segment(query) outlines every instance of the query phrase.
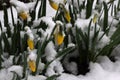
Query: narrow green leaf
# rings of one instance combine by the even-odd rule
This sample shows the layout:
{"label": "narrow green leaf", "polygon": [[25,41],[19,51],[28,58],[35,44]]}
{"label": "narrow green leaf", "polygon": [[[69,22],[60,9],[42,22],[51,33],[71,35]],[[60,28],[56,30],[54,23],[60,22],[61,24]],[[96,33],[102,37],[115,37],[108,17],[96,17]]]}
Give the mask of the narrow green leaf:
{"label": "narrow green leaf", "polygon": [[56,80],[57,77],[59,77],[59,75],[54,75],[49,77],[45,80]]}
{"label": "narrow green leaf", "polygon": [[8,18],[10,18],[8,16],[8,12],[6,6],[6,5],[3,6],[4,12],[4,24],[7,29],[7,34],[9,38],[11,35],[11,30],[10,32],[11,27],[10,29]]}
{"label": "narrow green leaf", "polygon": [[103,3],[104,7],[104,16],[103,27],[103,31],[107,31],[106,30],[108,26],[108,12],[107,5],[104,1]]}
{"label": "narrow green leaf", "polygon": [[23,78],[27,77],[26,76],[27,64],[27,56],[25,51],[23,54],[23,57],[24,60],[23,65],[24,63],[23,67]]}
{"label": "narrow green leaf", "polygon": [[46,15],[46,0],[42,0],[41,3],[38,13],[38,18],[39,18]]}
{"label": "narrow green leaf", "polygon": [[111,37],[111,40],[113,40],[119,36],[120,34],[120,25],[118,23],[118,26],[116,30]]}
{"label": "narrow green leaf", "polygon": [[7,37],[5,33],[1,33],[3,34],[1,35],[5,44],[5,49],[3,49],[11,54],[10,45]]}
{"label": "narrow green leaf", "polygon": [[57,57],[56,55],[56,59],[62,56],[64,56],[68,54],[76,48],[73,47],[70,47],[66,48],[61,51],[59,51]]}
{"label": "narrow green leaf", "polygon": [[36,16],[36,11],[39,1],[40,0],[37,0],[35,4],[34,8],[30,13],[30,15],[32,19],[31,18],[32,21],[35,20]]}
{"label": "narrow green leaf", "polygon": [[47,40],[47,35],[43,43],[41,42],[38,43],[37,55],[36,64],[36,72],[34,74],[38,73],[37,72],[38,67],[40,58],[41,58],[47,44],[48,44],[49,40]]}
{"label": "narrow green leaf", "polygon": [[2,42],[2,37],[0,35],[0,69],[2,68],[1,64],[2,66],[2,61],[1,56],[3,53]]}
{"label": "narrow green leaf", "polygon": [[94,0],[87,0],[86,13],[86,19],[90,17],[92,12],[92,8]]}
{"label": "narrow green leaf", "polygon": [[12,19],[12,24],[15,25],[14,16],[12,6],[10,6],[11,13]]}

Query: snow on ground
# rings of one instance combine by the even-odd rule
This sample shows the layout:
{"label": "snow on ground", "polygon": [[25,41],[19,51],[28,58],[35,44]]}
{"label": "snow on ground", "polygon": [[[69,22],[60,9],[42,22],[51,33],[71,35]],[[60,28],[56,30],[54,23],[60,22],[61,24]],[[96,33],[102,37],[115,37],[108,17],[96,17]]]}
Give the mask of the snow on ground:
{"label": "snow on ground", "polygon": [[[56,79],[59,80],[120,80],[120,60],[118,56],[115,57],[117,57],[117,61],[115,62],[110,61],[108,57],[104,56],[105,57],[101,56],[103,57],[99,57],[98,61],[94,63],[91,62],[89,67],[90,71],[91,72],[89,72],[85,75],[80,75],[76,76],[72,74],[63,73],[59,73],[62,75]],[[21,76],[22,76],[22,72],[23,70],[21,69],[24,69],[20,66],[12,66],[12,61],[10,65],[8,66],[10,67],[6,67],[6,69],[4,69],[0,70],[0,80],[8,80],[9,77],[9,80],[11,80],[13,76],[13,73],[10,71],[13,71],[17,73]],[[49,4],[48,0],[47,1],[47,7],[46,12],[47,10],[47,16],[49,16],[49,18],[47,18],[43,17],[42,19],[44,22],[52,21],[48,23],[46,24],[50,25],[52,24],[52,26],[51,26],[52,28],[48,28],[46,31],[46,35],[48,31],[50,33],[52,31],[54,25],[55,25],[54,21],[53,23],[52,20],[51,16],[52,18],[55,14],[57,12],[53,9],[51,7]],[[46,80],[46,77],[41,75],[34,76],[28,75],[28,80]],[[3,24],[4,21],[3,16],[3,11],[0,11],[0,20]],[[14,7],[13,9],[15,21],[17,18],[17,13]],[[12,23],[11,16],[11,14],[8,14],[9,18],[9,23]],[[119,48],[117,48],[115,53],[118,53]],[[4,64],[3,62],[3,66],[7,66],[5,65],[6,63],[7,65],[7,59],[5,64]],[[116,24],[118,22],[116,21],[112,22]],[[115,55],[119,55],[120,57],[120,54],[112,54]],[[10,12],[10,9],[8,9],[8,12]],[[37,20],[39,21],[35,23],[37,23],[41,21]],[[83,24],[86,24],[86,21],[84,21],[85,23]],[[59,65],[61,64],[59,63],[57,64]],[[88,23],[90,22],[88,21],[87,21]],[[55,54],[57,53],[55,52],[54,52]],[[113,19],[108,19],[111,20]],[[53,52],[52,50],[51,53]],[[54,61],[53,64],[55,63]],[[103,0],[99,0],[101,1]],[[107,1],[109,0],[105,0]],[[111,16],[110,18],[112,18]],[[110,20],[109,22],[111,22]],[[81,23],[80,25],[82,25]],[[51,48],[53,48],[52,46]],[[57,61],[55,62],[57,63]],[[31,9],[31,6],[30,7]],[[114,27],[114,24],[113,25]],[[51,44],[50,45],[51,47]]]}
{"label": "snow on ground", "polygon": [[46,77],[41,75],[34,76],[30,75],[28,76],[28,80],[46,80]]}
{"label": "snow on ground", "polygon": [[91,62],[90,65],[89,70],[90,68],[90,72],[89,72],[85,75],[81,75],[77,76],[70,74],[63,73],[59,78],[56,79],[59,80],[120,80],[120,75],[119,77],[120,73],[120,60],[119,60],[114,63],[109,60],[105,55],[104,57],[100,57],[98,62],[94,63]]}

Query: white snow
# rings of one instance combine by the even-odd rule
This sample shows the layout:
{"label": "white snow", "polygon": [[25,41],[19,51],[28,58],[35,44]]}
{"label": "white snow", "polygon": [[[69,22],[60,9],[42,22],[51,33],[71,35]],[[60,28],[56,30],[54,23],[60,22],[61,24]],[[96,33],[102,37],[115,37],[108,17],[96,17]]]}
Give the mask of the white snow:
{"label": "white snow", "polygon": [[[45,74],[46,76],[42,76],[44,75],[39,75],[33,76],[29,74],[28,76],[28,80],[46,80],[46,77],[47,76],[50,76],[57,74],[58,74],[62,75],[56,79],[59,80],[120,80],[120,56],[119,49],[120,47],[117,47],[115,51],[112,55],[115,56],[116,61],[114,62],[111,61],[108,57],[104,56],[99,57],[97,61],[95,63],[91,62],[90,63],[90,67],[89,65],[90,72],[89,72],[85,75],[77,75],[79,76],[72,75],[78,73],[77,68],[78,68],[76,62],[69,62],[69,59],[72,55],[72,57],[76,57],[78,56],[77,51],[76,51],[71,54],[66,56],[65,60],[63,62],[64,65],[66,65],[65,68],[73,74],[64,73],[63,74],[64,70],[61,63],[59,59],[55,59],[57,52],[56,52],[54,43],[51,40],[47,45],[45,49],[45,57],[48,63],[49,62],[53,60],[54,60],[48,67],[46,72]],[[47,13],[45,17],[42,17],[39,19],[36,18],[32,26],[33,27],[38,26],[41,21],[45,22],[48,26],[46,30],[42,30],[40,27],[39,31],[42,33],[42,37],[38,39],[43,40],[48,34],[48,38],[49,38],[53,29],[55,25],[55,23],[52,19],[53,16],[53,19],[56,13],[56,12],[50,5],[48,0],[47,1],[47,6],[46,13]],[[2,62],[2,67],[4,67],[4,68],[0,70],[0,80],[12,80],[13,76],[13,73],[11,72],[16,72],[18,75],[22,77],[23,69],[23,67],[19,65],[13,65],[13,56],[8,57],[10,58],[5,58],[3,55],[2,57],[4,60],[4,62]],[[14,14],[15,24],[17,20],[17,12],[19,13],[19,12],[24,11],[29,12],[29,10],[33,10],[33,8],[35,4],[35,2],[27,3],[26,4],[17,0],[10,0],[10,3],[17,7],[16,8],[12,7]],[[86,15],[85,16],[86,12],[84,8],[83,10],[82,8],[81,15],[76,21],[75,25],[79,28],[81,28],[83,32],[87,32],[90,19],[92,19],[94,15],[94,11],[96,10],[93,10],[93,14],[89,19],[85,19]],[[109,35],[110,37],[115,30],[116,30],[116,26],[119,22],[120,20],[120,11],[117,12],[117,16],[115,17],[115,13],[113,12],[112,12],[112,8],[110,7],[108,16],[108,25],[110,25],[112,26],[109,33]],[[96,48],[102,48],[109,43],[110,40],[108,36],[104,35],[102,39],[97,43]],[[30,51],[29,49],[28,51],[29,55],[28,56],[28,60],[30,59],[36,61],[37,56],[36,54],[36,50]],[[26,34],[29,35],[30,38],[34,39],[33,31],[36,32],[28,27],[25,27],[26,32],[27,30]],[[0,19],[0,20],[2,23],[2,27],[4,32],[6,31],[6,27],[5,29],[4,24],[3,11],[0,11],[0,16],[2,16]],[[44,68],[45,64],[40,61],[38,67],[38,71],[42,71]],[[9,23],[10,25],[12,24],[12,20],[10,10],[10,8],[8,8]],[[71,27],[72,29],[72,26],[69,22],[66,26],[66,31],[68,32]],[[93,36],[94,28],[92,27],[91,26],[90,33],[90,40]],[[71,43],[70,36],[69,37],[69,42],[68,47],[72,47],[76,45],[73,43]],[[100,5],[104,1],[107,3],[111,0],[99,0]],[[97,0],[94,0],[93,6],[92,9],[95,9]],[[103,32],[101,30],[98,35],[98,40],[103,34]],[[77,7],[78,7],[78,5],[77,0],[74,0],[74,6]],[[58,3],[63,3],[63,0],[53,0]],[[118,6],[118,1],[120,0],[115,0],[114,3],[114,5]],[[100,27],[97,23],[97,30],[98,30],[104,25],[100,25]],[[25,32],[21,31],[21,36],[23,39]],[[103,24],[103,16],[105,14],[102,14],[101,20],[102,22],[99,24]],[[67,0],[69,4],[73,3],[71,1],[73,0]],[[61,23],[59,24],[63,25],[62,22],[57,21],[56,23]],[[81,5],[84,0],[79,0]],[[92,26],[96,25],[93,22],[92,21]],[[85,5],[86,5],[87,0],[85,0]],[[41,4],[40,0],[38,6],[40,6],[40,2]],[[119,20],[116,19],[116,17],[119,18]],[[36,11],[38,12],[38,7]],[[1,35],[1,31],[0,29],[0,33]],[[4,55],[6,55],[5,52]],[[15,10],[17,9],[17,11]],[[13,27],[12,25],[11,27]],[[114,11],[114,8],[113,10]]]}
{"label": "white snow", "polygon": [[57,54],[56,50],[55,52],[55,47],[52,41],[50,41],[47,45],[45,49],[45,53],[46,59],[49,63],[51,60],[52,62],[53,58],[54,60]]}
{"label": "white snow", "polygon": [[[8,68],[9,67],[13,65],[13,60],[14,56],[11,56],[7,59],[6,59],[3,57],[5,61],[2,63],[2,67]],[[7,57],[6,55],[5,57]]]}
{"label": "white snow", "polygon": [[15,72],[21,77],[22,77],[23,71],[23,67],[22,66],[14,65],[9,68],[8,69],[9,72]]}
{"label": "white snow", "polygon": [[53,29],[55,25],[54,20],[53,22],[52,17],[43,17],[38,20],[35,20],[33,24],[34,24],[33,27],[38,26],[40,23],[42,21],[46,23],[46,25],[48,25],[47,29],[44,31],[40,28],[40,30],[39,31],[44,34],[42,34],[43,41],[45,37],[48,36],[48,40],[50,36]]}
{"label": "white snow", "polygon": [[71,74],[65,74],[67,73],[62,74],[59,78],[56,79],[59,80],[65,80],[63,79],[68,80],[120,80],[120,75],[119,77],[120,71],[120,61],[119,60],[115,62],[115,63],[109,60],[108,57],[104,56],[105,57],[100,57],[98,61],[99,62],[93,63],[91,61],[90,65],[89,70],[90,68],[90,72],[89,72],[85,75],[80,75],[76,76]]}
{"label": "white snow", "polygon": [[45,74],[46,74],[46,76],[58,75],[62,74],[64,70],[63,69],[61,62],[57,59],[58,60],[55,60],[49,65]]}
{"label": "white snow", "polygon": [[21,66],[17,65],[14,65],[9,68],[7,69],[1,69],[0,72],[0,80],[9,80],[7,79],[12,80],[13,78],[13,72],[15,72],[21,77],[22,77],[23,69]]}
{"label": "white snow", "polygon": [[26,80],[46,80],[46,77],[41,75],[31,76],[33,75],[28,75],[28,79]]}
{"label": "white snow", "polygon": [[[36,49],[32,50],[29,49],[28,52],[29,56],[28,54],[28,61],[31,60],[36,61],[37,56],[36,52],[38,51]],[[28,48],[29,48],[29,47],[28,46]]]}

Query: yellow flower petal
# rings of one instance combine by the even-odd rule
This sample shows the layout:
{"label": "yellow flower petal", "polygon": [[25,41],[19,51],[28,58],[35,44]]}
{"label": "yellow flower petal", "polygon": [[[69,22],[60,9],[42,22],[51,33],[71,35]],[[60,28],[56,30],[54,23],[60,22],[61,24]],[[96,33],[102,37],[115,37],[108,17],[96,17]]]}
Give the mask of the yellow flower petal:
{"label": "yellow flower petal", "polygon": [[98,15],[96,13],[93,18],[93,23],[96,23],[97,21]]}
{"label": "yellow flower petal", "polygon": [[58,10],[58,4],[51,0],[49,0],[49,3],[53,9]]}
{"label": "yellow flower petal", "polygon": [[22,13],[19,13],[20,18],[24,19],[22,20],[27,20],[28,16],[28,14],[24,12],[20,12]]}
{"label": "yellow flower petal", "polygon": [[36,66],[35,61],[31,60],[29,60],[28,65],[29,63],[29,67],[32,72],[35,72],[36,70]]}
{"label": "yellow flower petal", "polygon": [[35,49],[34,48],[34,44],[33,40],[32,40],[28,38],[27,42],[28,46],[30,49],[31,50]]}
{"label": "yellow flower petal", "polygon": [[71,20],[71,19],[70,15],[68,11],[64,11],[66,12],[64,14],[66,19],[69,23]]}
{"label": "yellow flower petal", "polygon": [[58,45],[61,45],[63,43],[64,39],[64,35],[60,33],[56,33],[58,34],[55,34],[55,40]]}

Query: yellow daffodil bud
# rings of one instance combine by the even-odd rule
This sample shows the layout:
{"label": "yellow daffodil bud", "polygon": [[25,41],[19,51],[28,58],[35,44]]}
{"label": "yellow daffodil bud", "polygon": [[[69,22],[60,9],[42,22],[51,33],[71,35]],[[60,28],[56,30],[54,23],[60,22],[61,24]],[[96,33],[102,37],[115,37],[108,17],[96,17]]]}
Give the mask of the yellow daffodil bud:
{"label": "yellow daffodil bud", "polygon": [[64,13],[64,15],[67,21],[70,22],[71,20],[71,18],[69,12],[66,10]]}
{"label": "yellow daffodil bud", "polygon": [[71,20],[70,14],[68,10],[67,10],[63,4],[61,4],[61,8],[63,9],[64,15],[64,16],[69,23]]}
{"label": "yellow daffodil bud", "polygon": [[63,43],[65,35],[63,31],[63,25],[61,21],[56,21],[56,23],[55,27],[56,27],[53,34],[54,36],[55,42],[57,45],[61,45]]}
{"label": "yellow daffodil bud", "polygon": [[29,69],[33,72],[37,71],[36,70],[36,65],[34,60],[30,60],[28,61]]}
{"label": "yellow daffodil bud", "polygon": [[36,70],[36,59],[37,57],[36,50],[30,50],[29,46],[28,48],[28,52],[29,54],[27,59],[29,68],[32,72],[35,72]]}
{"label": "yellow daffodil bud", "polygon": [[31,50],[35,49],[34,48],[34,41],[29,38],[28,37],[27,42],[28,46],[30,49]]}
{"label": "yellow daffodil bud", "polygon": [[24,20],[28,20],[27,19],[29,16],[29,14],[24,11],[23,11],[18,14],[20,17],[21,18]]}
{"label": "yellow daffodil bud", "polygon": [[65,35],[64,34],[59,32],[60,33],[55,34],[55,42],[58,44],[56,45],[61,45],[63,43]]}
{"label": "yellow daffodil bud", "polygon": [[98,18],[98,15],[96,13],[93,18],[93,23],[96,23]]}
{"label": "yellow daffodil bud", "polygon": [[58,10],[59,5],[53,1],[51,0],[49,0],[49,3],[52,8],[56,10]]}
{"label": "yellow daffodil bud", "polygon": [[32,50],[34,49],[34,36],[31,30],[27,25],[25,28],[26,33],[28,37],[27,42],[27,44],[31,51]]}

